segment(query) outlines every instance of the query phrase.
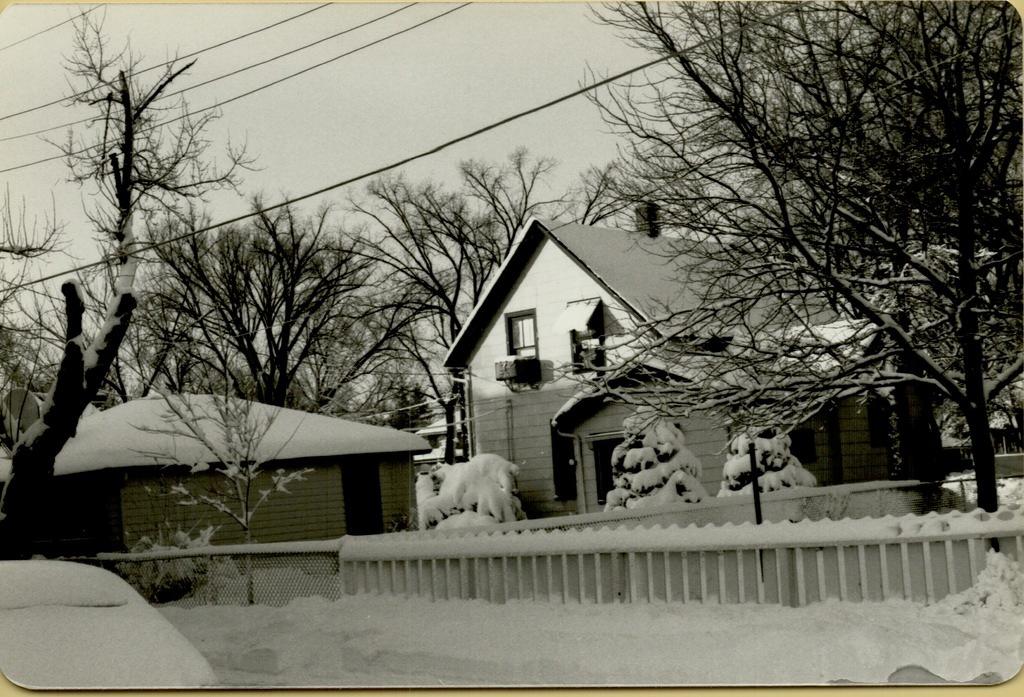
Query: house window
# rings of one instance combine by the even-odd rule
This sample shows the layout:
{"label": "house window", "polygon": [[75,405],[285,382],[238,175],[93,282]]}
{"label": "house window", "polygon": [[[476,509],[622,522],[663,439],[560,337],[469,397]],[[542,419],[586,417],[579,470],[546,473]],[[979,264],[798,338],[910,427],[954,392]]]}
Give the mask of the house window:
{"label": "house window", "polygon": [[891,409],[888,401],[881,397],[870,395],[867,400],[867,422],[870,446],[876,448],[882,448],[887,446],[890,440],[890,419]]}
{"label": "house window", "polygon": [[591,368],[604,366],[604,334],[603,309],[601,299],[596,297],[569,302],[553,324],[553,331],[560,334],[567,332],[569,337],[572,371],[577,374]]}
{"label": "house window", "polygon": [[596,368],[605,367],[605,355],[603,341],[603,337],[596,337],[594,331],[587,331],[579,332],[575,330],[570,332],[573,372],[578,373],[588,370],[592,367]]}
{"label": "house window", "polygon": [[536,315],[534,310],[530,310],[506,315],[508,355],[519,357],[537,357],[536,326]]}
{"label": "house window", "polygon": [[802,464],[817,463],[817,457],[815,443],[815,431],[810,428],[801,428],[790,432],[789,436],[791,441],[790,451]]}

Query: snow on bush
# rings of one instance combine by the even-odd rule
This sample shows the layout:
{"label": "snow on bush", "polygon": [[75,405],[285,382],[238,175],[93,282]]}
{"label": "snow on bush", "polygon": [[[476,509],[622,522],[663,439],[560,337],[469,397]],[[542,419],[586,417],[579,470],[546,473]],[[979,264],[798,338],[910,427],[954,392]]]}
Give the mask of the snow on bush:
{"label": "snow on bush", "polygon": [[940,601],[939,605],[950,609],[959,614],[965,614],[980,608],[988,608],[1011,609],[1024,607],[1024,570],[1020,563],[1003,554],[990,549],[986,556],[986,564],[974,585],[957,594],[948,596]]}
{"label": "snow on bush", "polygon": [[[148,601],[156,604],[170,602],[194,595],[207,582],[210,563],[209,557],[192,557],[121,563],[116,565],[118,573],[124,578]],[[195,536],[180,528],[170,531],[166,541],[161,531],[156,539],[146,536],[142,537],[131,548],[130,552],[139,552],[185,550],[208,547],[217,528],[211,525],[197,531]]]}
{"label": "snow on bush", "polygon": [[419,528],[423,530],[436,527],[441,529],[493,524],[525,518],[517,492],[515,478],[518,473],[518,466],[494,454],[480,454],[463,463],[438,465],[418,477],[416,483],[416,496]]}
{"label": "snow on bush", "polygon": [[678,501],[698,502],[708,495],[698,478],[701,471],[701,462],[685,445],[685,437],[678,424],[668,419],[657,417],[647,411],[639,411],[623,421],[624,439],[614,450],[612,457],[612,472],[615,488],[607,493],[605,511],[667,504]]}
{"label": "snow on bush", "polygon": [[769,437],[757,437],[752,439],[745,434],[740,434],[732,440],[729,447],[730,455],[723,467],[723,480],[717,496],[724,496],[751,493],[751,469],[749,453],[749,446],[753,442],[758,472],[759,487],[761,492],[773,491],[788,487],[813,486],[817,484],[815,477],[803,467],[797,458],[790,453],[791,439],[786,434]]}

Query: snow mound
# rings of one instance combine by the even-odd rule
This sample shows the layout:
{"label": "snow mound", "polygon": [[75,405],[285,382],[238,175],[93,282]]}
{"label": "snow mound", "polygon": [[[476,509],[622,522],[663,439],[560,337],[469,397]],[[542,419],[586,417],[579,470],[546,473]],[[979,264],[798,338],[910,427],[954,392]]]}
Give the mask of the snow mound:
{"label": "snow mound", "polygon": [[751,438],[745,434],[740,434],[733,439],[729,447],[731,454],[723,466],[723,478],[718,496],[726,496],[751,493],[752,478],[749,451],[750,444],[754,446],[757,465],[759,488],[762,493],[792,487],[809,487],[816,486],[817,482],[814,476],[804,468],[797,458],[790,453],[791,441],[789,435]]}
{"label": "snow mound", "polygon": [[442,464],[419,476],[415,485],[419,526],[422,531],[446,523],[445,528],[467,527],[513,521],[524,517],[515,482],[518,466],[494,454],[478,454],[465,463]]}
{"label": "snow mound", "polygon": [[58,605],[80,607],[112,607],[126,605],[136,594],[125,584],[111,584],[111,574],[103,569],[74,563],[53,561],[44,565],[33,562],[0,562],[0,577],[4,580],[3,591],[0,595],[0,609],[14,609],[45,605]]}
{"label": "snow mound", "polygon": [[988,550],[986,557],[986,564],[974,585],[957,594],[948,596],[940,601],[938,605],[951,609],[961,615],[980,608],[988,608],[1011,609],[1024,607],[1024,569],[1020,563],[999,552]]}
{"label": "snow mound", "polygon": [[111,572],[87,565],[58,561],[33,560],[0,562],[0,598],[0,661],[5,677],[21,686],[39,689],[75,688],[79,689],[148,688],[168,687],[189,688],[216,685],[217,678],[206,659],[156,610],[149,606],[126,582]]}

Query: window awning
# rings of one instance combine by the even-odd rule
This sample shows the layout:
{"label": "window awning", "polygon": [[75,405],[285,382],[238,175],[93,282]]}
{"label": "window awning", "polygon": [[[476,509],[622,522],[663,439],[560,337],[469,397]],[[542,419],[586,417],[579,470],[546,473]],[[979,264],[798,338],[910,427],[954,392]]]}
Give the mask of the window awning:
{"label": "window awning", "polygon": [[584,300],[570,302],[555,321],[553,329],[559,333],[567,333],[572,330],[581,331],[587,330],[594,314],[601,302],[600,298],[592,298]]}

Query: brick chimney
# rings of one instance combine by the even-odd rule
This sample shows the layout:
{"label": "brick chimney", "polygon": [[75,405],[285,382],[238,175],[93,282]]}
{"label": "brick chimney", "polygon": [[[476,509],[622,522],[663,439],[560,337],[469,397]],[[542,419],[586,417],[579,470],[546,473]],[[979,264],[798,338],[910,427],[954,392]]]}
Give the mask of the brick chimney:
{"label": "brick chimney", "polygon": [[650,238],[657,238],[660,234],[661,229],[660,216],[660,206],[656,203],[652,201],[646,201],[639,204],[635,210],[635,222],[637,231],[645,234]]}

